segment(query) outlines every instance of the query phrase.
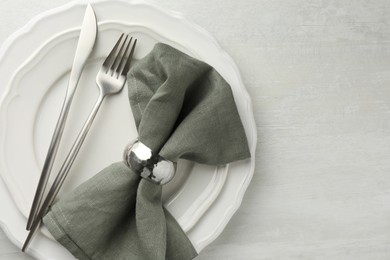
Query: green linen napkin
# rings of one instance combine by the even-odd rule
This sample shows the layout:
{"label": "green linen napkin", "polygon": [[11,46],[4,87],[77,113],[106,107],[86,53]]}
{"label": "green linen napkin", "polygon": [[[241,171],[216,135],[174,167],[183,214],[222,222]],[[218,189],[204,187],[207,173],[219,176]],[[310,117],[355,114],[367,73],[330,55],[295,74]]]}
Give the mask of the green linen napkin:
{"label": "green linen napkin", "polygon": [[[174,162],[181,158],[211,165],[220,165],[250,157],[246,136],[234,100],[230,86],[217,71],[207,64],[191,57],[165,44],[158,43],[148,55],[133,66],[128,75],[128,90],[131,107],[138,131],[140,141],[163,157]],[[80,259],[169,259],[180,260],[193,259],[197,254],[190,241],[174,218],[163,206],[161,199],[162,187],[138,176],[122,162],[117,162],[104,169],[53,205],[44,219],[45,224],[53,236],[75,256]]]}

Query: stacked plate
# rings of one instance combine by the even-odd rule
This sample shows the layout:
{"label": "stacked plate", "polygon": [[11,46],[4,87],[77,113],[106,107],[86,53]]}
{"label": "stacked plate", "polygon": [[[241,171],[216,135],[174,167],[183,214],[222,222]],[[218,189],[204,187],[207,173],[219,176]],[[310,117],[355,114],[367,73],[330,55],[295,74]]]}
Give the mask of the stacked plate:
{"label": "stacked plate", "polygon": [[[98,95],[94,80],[101,63],[120,33],[127,33],[139,39],[134,59],[140,59],[150,52],[156,42],[164,42],[213,66],[231,85],[238,109],[245,128],[252,155],[251,159],[217,167],[201,165],[186,161],[179,161],[177,177],[164,188],[163,198],[166,207],[176,218],[191,240],[198,252],[217,238],[239,206],[254,171],[254,155],[256,143],[256,131],[250,99],[243,85],[238,71],[234,63],[209,34],[201,28],[187,21],[179,15],[150,4],[100,0],[91,2],[99,22],[96,46],[82,76],[74,99],[58,156],[57,163],[63,160]],[[0,213],[0,222],[13,242],[20,246],[28,233],[24,230],[26,220],[53,130],[61,107],[87,1],[76,1],[38,16],[8,39],[0,50],[0,82],[2,99],[0,106],[0,174],[4,182],[0,184],[0,203],[4,207]],[[108,98],[101,109],[60,194],[65,194],[109,164],[121,160],[124,146],[137,135],[125,89],[122,94]],[[31,246],[32,255],[40,259],[72,259],[71,255],[43,229]],[[53,167],[53,173],[57,172],[61,162]]]}

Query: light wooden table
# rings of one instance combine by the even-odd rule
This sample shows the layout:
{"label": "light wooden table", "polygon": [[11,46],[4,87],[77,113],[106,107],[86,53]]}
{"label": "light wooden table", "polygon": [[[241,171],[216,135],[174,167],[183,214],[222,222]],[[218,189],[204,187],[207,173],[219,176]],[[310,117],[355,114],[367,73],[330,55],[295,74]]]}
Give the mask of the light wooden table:
{"label": "light wooden table", "polygon": [[[390,0],[296,0],[292,1],[274,0],[253,0],[249,1],[221,0],[214,1],[204,0],[193,1],[165,0],[158,4],[168,8],[183,13],[186,18],[202,26],[214,36],[220,44],[234,59],[241,71],[244,82],[252,98],[259,133],[255,175],[239,210],[220,237],[199,255],[199,259],[340,259],[345,260],[390,259]],[[68,0],[0,0],[0,42],[4,41],[7,37],[38,13],[68,2]],[[0,231],[0,260],[30,259],[13,246]]]}

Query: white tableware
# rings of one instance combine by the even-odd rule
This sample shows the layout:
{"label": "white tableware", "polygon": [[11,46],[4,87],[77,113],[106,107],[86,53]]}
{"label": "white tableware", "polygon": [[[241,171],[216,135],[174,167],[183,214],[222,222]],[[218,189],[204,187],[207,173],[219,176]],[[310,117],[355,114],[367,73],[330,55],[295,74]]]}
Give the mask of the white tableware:
{"label": "white tableware", "polygon": [[[25,217],[28,212],[50,138],[65,90],[80,27],[80,21],[84,13],[87,1],[77,1],[41,14],[7,40],[0,50],[0,86],[5,84],[6,88],[0,107],[0,173],[14,203],[6,203],[7,209],[0,212],[0,220],[12,240],[20,246],[27,233],[23,231],[25,224]],[[92,2],[99,24],[99,31],[96,46],[87,65],[74,100],[58,155],[58,162],[64,157],[98,94],[94,84],[94,79],[101,62],[107,54],[120,32],[128,33],[137,38],[139,42],[134,58],[139,59],[146,55],[157,41],[165,42],[181,50],[214,66],[231,85],[238,109],[245,128],[252,155],[254,156],[256,141],[256,131],[250,99],[242,83],[238,70],[231,59],[207,32],[184,19],[178,14],[166,11],[154,5],[136,2],[99,0]],[[219,235],[239,206],[254,171],[254,158],[218,167],[207,166],[180,160],[177,176],[164,190],[165,205],[176,218],[199,252]],[[121,160],[123,150],[126,144],[137,136],[126,92],[121,95],[110,98],[103,106],[63,188],[62,194],[69,192],[80,183],[111,163]],[[31,245],[31,253],[40,259],[70,259],[69,253],[47,234],[36,238]],[[49,69],[51,73],[51,78],[42,78],[42,72]],[[61,163],[55,163],[53,172],[57,171]],[[60,60],[61,66],[55,65]]]}

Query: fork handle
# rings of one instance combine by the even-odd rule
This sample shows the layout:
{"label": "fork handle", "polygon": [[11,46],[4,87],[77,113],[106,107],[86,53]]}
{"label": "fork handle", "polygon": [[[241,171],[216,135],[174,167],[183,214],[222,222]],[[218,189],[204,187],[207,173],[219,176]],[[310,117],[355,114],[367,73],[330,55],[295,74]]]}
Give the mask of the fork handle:
{"label": "fork handle", "polygon": [[102,90],[101,90],[98,98],[86,121],[83,126],[66,158],[47,195],[41,206],[37,212],[35,217],[31,225],[30,232],[22,249],[28,248],[27,247],[35,233],[36,233],[41,223],[42,219],[54,201],[60,190],[71,167],[85,139],[95,117],[106,95]]}
{"label": "fork handle", "polygon": [[100,107],[105,97],[104,93],[100,92],[99,96],[85,123],[67,156],[58,174],[55,179],[37,216],[37,220],[41,218],[46,214],[48,209],[54,201],[58,193],[61,188],[68,173],[86,137]]}
{"label": "fork handle", "polygon": [[[47,209],[49,207],[50,207],[57,195],[63,184],[66,177],[69,172],[78,153],[87,135],[101,105],[106,95],[102,92],[100,92],[99,96],[95,104],[83,126],[76,139],[63,164],[62,165],[60,170],[53,183],[45,200],[47,202],[42,205],[42,209],[45,205]],[[46,208],[42,216],[46,213]]]}

